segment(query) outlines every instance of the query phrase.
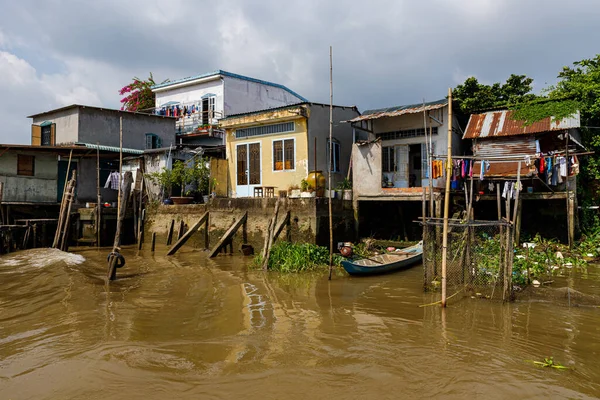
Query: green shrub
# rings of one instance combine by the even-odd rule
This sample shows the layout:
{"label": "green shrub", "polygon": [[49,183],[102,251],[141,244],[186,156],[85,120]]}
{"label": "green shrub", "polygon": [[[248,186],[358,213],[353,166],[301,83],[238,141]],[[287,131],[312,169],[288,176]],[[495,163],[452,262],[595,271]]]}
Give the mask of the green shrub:
{"label": "green shrub", "polygon": [[[304,244],[295,244],[283,241],[275,244],[271,248],[268,266],[268,269],[281,272],[294,273],[308,271],[314,271],[320,269],[326,269],[329,264],[329,248],[306,243]],[[339,266],[342,260],[341,256],[334,254],[333,261],[334,265]],[[255,265],[262,265],[262,258],[259,254],[255,259]]]}

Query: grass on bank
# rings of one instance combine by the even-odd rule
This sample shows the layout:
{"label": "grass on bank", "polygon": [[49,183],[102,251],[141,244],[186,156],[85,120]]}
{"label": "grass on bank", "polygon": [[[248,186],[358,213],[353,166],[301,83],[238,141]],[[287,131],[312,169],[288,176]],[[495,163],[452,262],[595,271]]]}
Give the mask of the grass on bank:
{"label": "grass on bank", "polygon": [[[328,269],[329,264],[329,248],[307,243],[301,244],[297,244],[284,241],[275,243],[271,249],[268,266],[269,270],[288,273],[293,273]],[[340,266],[343,258],[338,254],[333,254],[333,266]],[[262,263],[262,258],[260,254],[255,257],[254,262],[255,266],[260,266]]]}

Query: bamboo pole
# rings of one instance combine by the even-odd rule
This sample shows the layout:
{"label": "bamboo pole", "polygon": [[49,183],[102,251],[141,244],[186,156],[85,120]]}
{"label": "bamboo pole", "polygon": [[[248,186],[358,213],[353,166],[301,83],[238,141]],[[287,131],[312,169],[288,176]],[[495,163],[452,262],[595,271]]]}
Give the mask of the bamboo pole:
{"label": "bamboo pole", "polygon": [[333,95],[332,72],[332,46],[330,46],[329,58],[330,64],[330,107],[329,138],[329,152],[328,179],[328,185],[330,190],[328,192],[328,202],[329,224],[329,260],[329,275],[328,279],[331,280],[333,268],[333,233],[332,208],[331,189],[332,185],[331,174],[331,167],[333,156],[332,136],[333,124]]}
{"label": "bamboo pole", "polygon": [[96,224],[96,235],[97,247],[100,247],[101,231],[100,227],[101,225],[101,210],[102,206],[101,203],[100,180],[100,165],[99,146],[99,142],[97,142],[97,200]]}
{"label": "bamboo pole", "polygon": [[[52,247],[55,248],[59,245],[59,241],[60,233],[62,230],[62,224],[64,219],[64,215],[66,203],[66,196],[65,196],[67,189],[67,185],[69,181],[69,173],[72,157],[73,150],[71,149],[66,173],[65,178],[65,182],[63,190],[63,195],[61,200],[61,204],[57,226],[57,228],[54,239]],[[8,224],[8,208],[7,211],[7,219],[6,223]]]}
{"label": "bamboo pole", "polygon": [[[126,207],[124,206],[119,209],[119,212],[117,218],[117,224],[113,246],[112,252],[109,258],[109,263],[108,279],[112,280],[116,279],[116,267],[117,257],[114,256],[113,253],[118,253],[120,249],[122,227],[126,212]],[[132,179],[132,173],[128,171],[123,178],[123,188],[121,192],[122,199],[120,199],[122,204],[127,204],[127,199],[131,190]]]}
{"label": "bamboo pole", "polygon": [[122,206],[121,199],[121,195],[122,171],[123,155],[122,151],[123,143],[123,120],[121,115],[120,117],[120,125],[119,134],[120,138],[119,157],[119,174],[118,197],[118,202],[117,215],[120,215],[120,211]]}
{"label": "bamboo pole", "polygon": [[450,201],[450,183],[452,168],[452,89],[448,88],[448,115],[447,154],[446,179],[444,205],[443,234],[442,247],[441,283],[441,306],[446,308],[447,292],[446,282],[447,264],[448,228],[449,205]]}

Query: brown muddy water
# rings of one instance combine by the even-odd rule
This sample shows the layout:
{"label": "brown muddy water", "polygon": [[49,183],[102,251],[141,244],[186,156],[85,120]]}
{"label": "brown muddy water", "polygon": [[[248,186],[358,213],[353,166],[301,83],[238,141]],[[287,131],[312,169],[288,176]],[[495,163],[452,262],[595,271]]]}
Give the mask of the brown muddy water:
{"label": "brown muddy water", "polygon": [[[438,299],[422,291],[422,271],[419,267],[391,275],[357,279],[338,273],[330,283],[325,275],[283,275],[250,270],[248,259],[227,256],[208,261],[202,252],[187,251],[170,258],[126,250],[127,265],[119,271],[119,280],[107,286],[104,281],[107,251],[85,250],[73,255],[43,248],[0,257],[0,399],[231,399],[262,399],[505,398],[594,398],[600,395],[600,308],[583,306],[569,308],[564,301],[522,300],[509,305],[472,298],[452,302],[444,313],[439,307],[417,307]],[[571,286],[591,295],[600,295],[600,275],[597,267],[589,267],[586,273],[571,271],[555,280],[554,286]],[[549,356],[573,369],[559,370],[537,367],[526,360],[539,360]]]}

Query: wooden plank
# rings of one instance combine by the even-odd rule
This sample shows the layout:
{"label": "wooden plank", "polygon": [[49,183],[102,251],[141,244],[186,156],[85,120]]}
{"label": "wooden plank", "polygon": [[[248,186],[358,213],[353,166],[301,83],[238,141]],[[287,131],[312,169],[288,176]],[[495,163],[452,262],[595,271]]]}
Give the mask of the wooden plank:
{"label": "wooden plank", "polygon": [[247,214],[247,210],[240,219],[232,224],[232,225],[219,241],[218,241],[217,245],[213,248],[209,254],[209,257],[212,258],[216,256],[221,248],[230,240],[237,231],[247,220],[248,212]]}
{"label": "wooden plank", "polygon": [[[204,224],[208,224],[208,219],[209,213],[207,210],[201,217],[188,231],[183,234],[180,238],[167,253],[168,256],[175,254],[199,228]],[[183,225],[183,220],[182,223]]]}
{"label": "wooden plank", "polygon": [[273,237],[273,242],[278,238],[282,231],[284,227],[288,225],[290,221],[291,217],[291,215],[290,211],[288,211],[283,219],[278,225],[274,232]]}

